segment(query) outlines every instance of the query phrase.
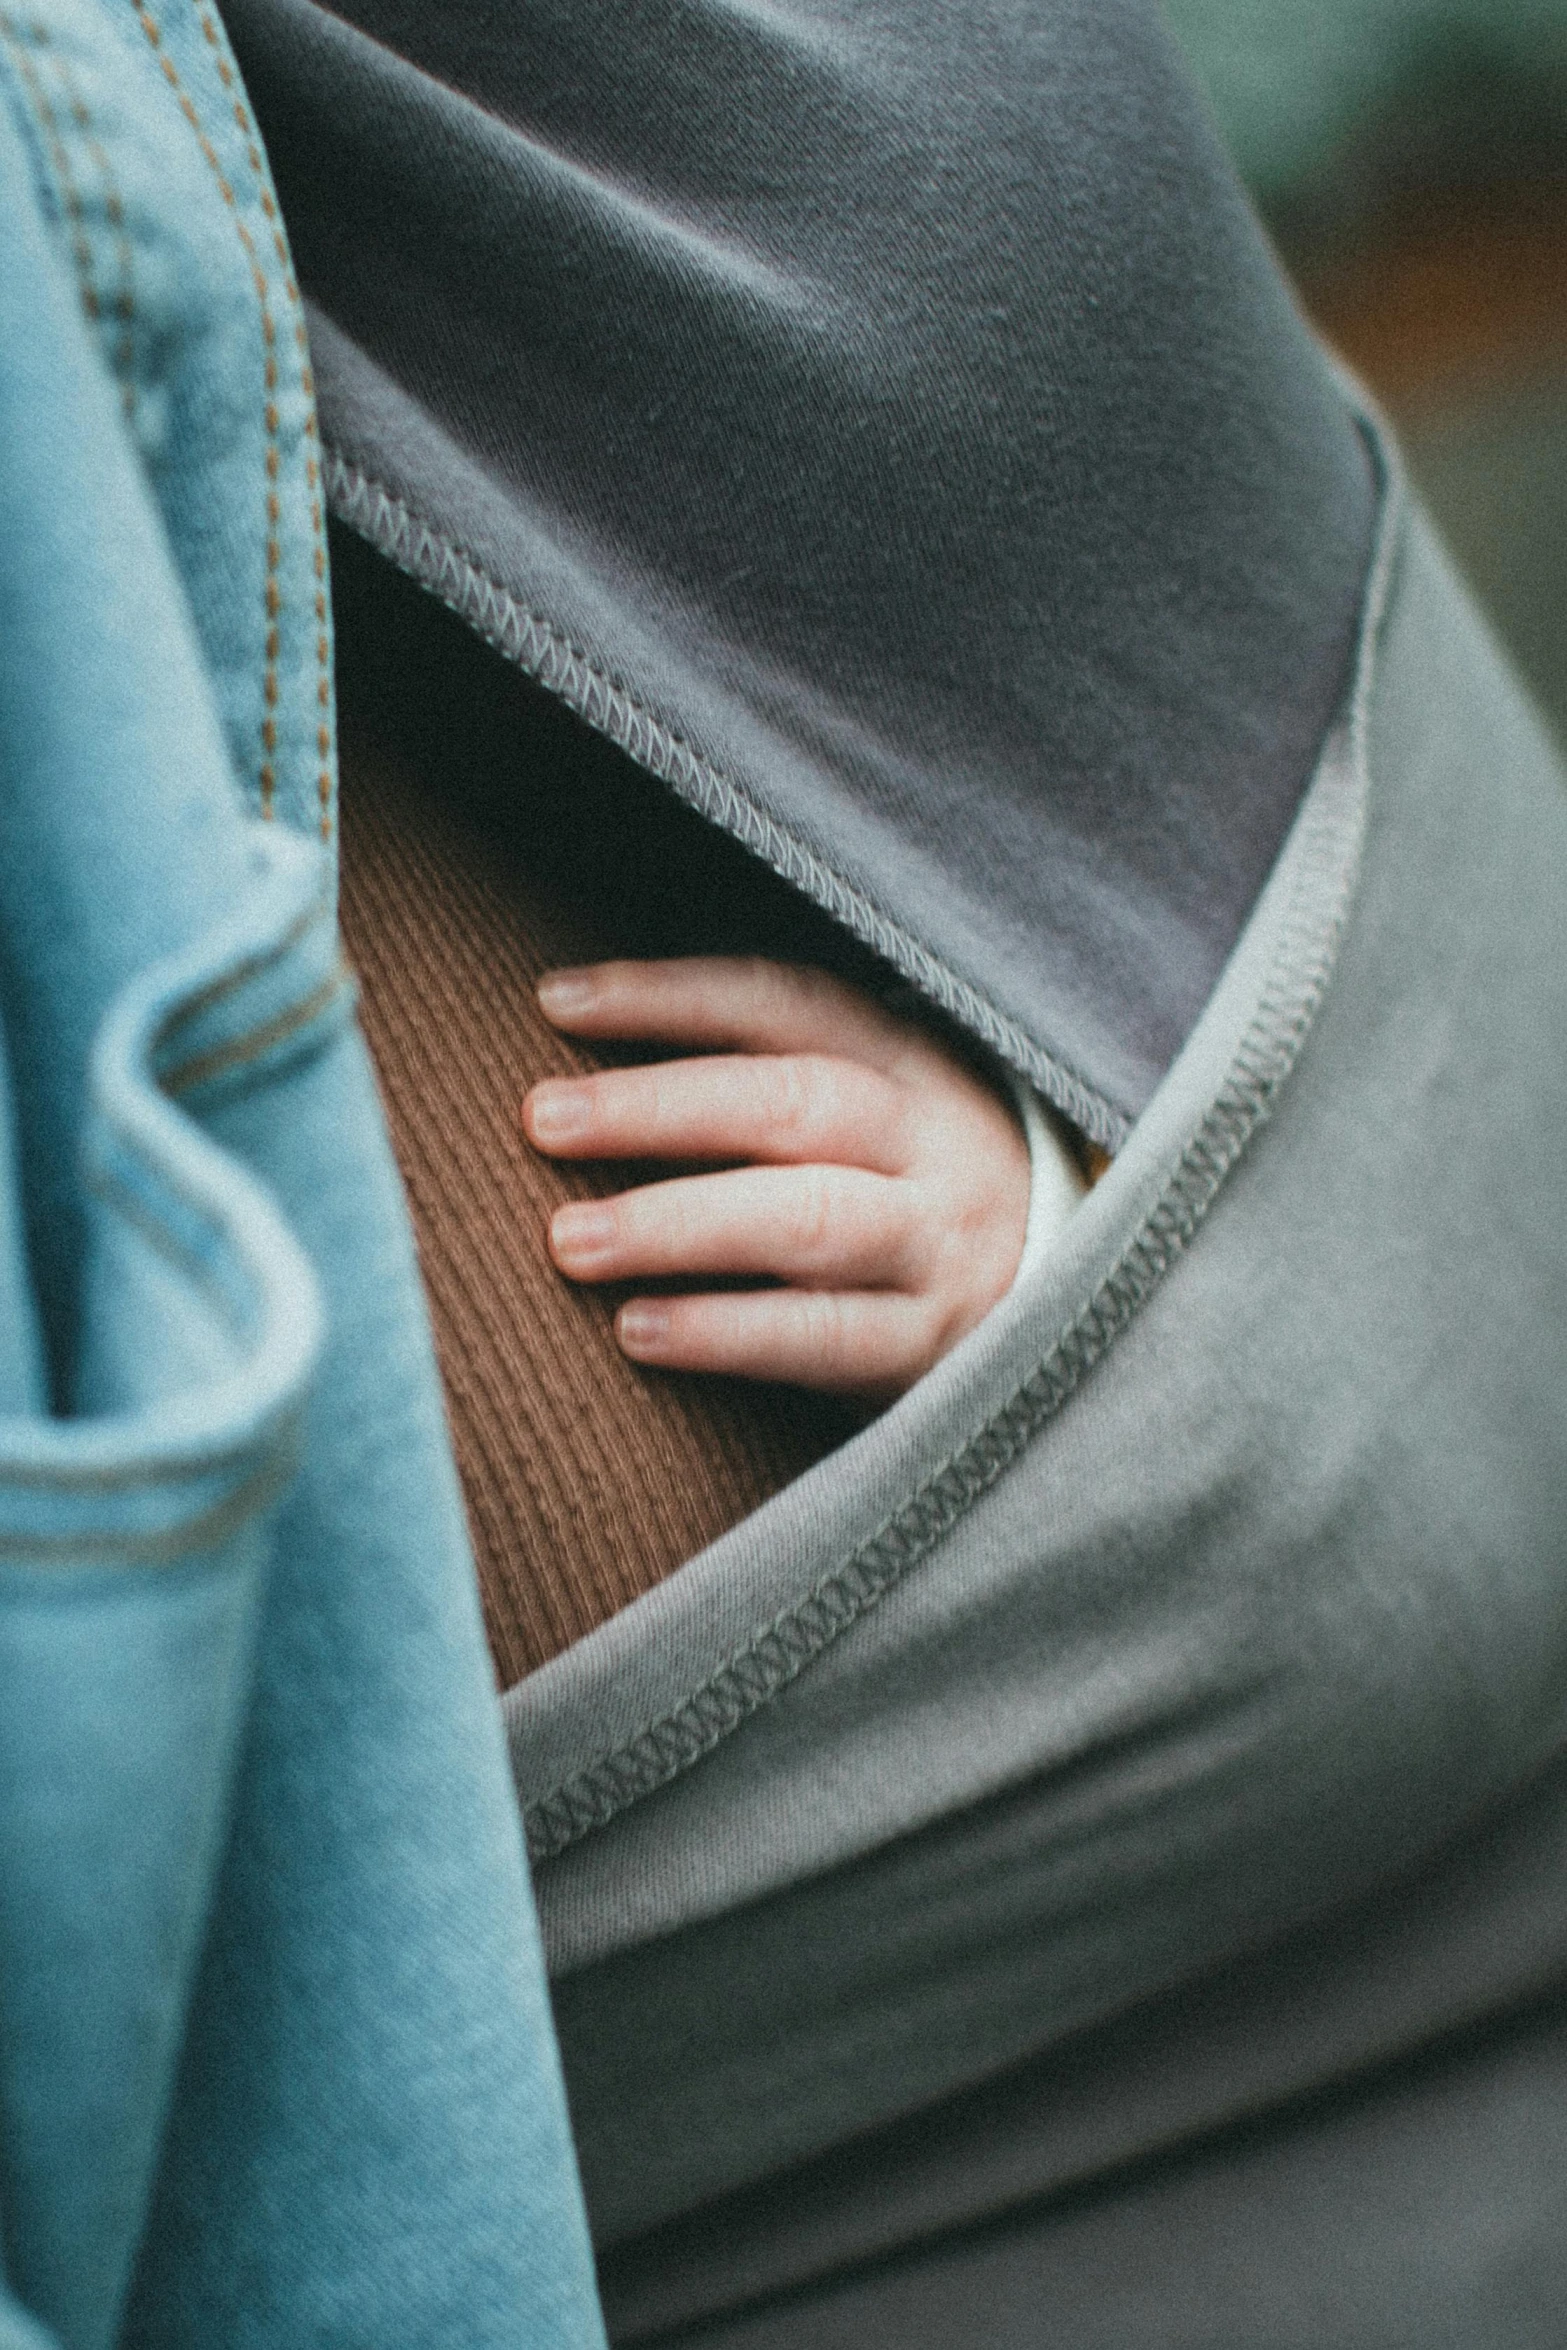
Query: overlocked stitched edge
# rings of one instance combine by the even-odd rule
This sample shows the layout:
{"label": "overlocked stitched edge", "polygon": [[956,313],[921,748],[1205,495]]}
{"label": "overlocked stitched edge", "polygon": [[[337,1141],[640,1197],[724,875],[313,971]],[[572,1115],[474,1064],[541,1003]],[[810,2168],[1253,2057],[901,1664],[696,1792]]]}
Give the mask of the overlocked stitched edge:
{"label": "overlocked stitched edge", "polygon": [[1308,930],[1319,944],[1294,1001],[1266,997],[1236,1055],[1230,1074],[1152,1213],[1088,1305],[1001,1409],[856,1551],[714,1673],[682,1705],[527,1809],[525,1817],[530,1856],[537,1862],[553,1857],[635,1800],[683,1772],[781,1689],[929,1553],[1067,1400],[1181,1253],[1255,1128],[1264,1120],[1300,1048],[1331,970],[1343,906],[1329,924],[1290,924],[1290,945],[1298,952]]}
{"label": "overlocked stitched edge", "polygon": [[1370,689],[1401,514],[1400,480],[1373,420],[1359,418],[1379,482],[1381,514],[1363,602],[1361,634],[1345,742],[1353,800],[1347,813],[1319,812],[1300,842],[1300,865],[1262,993],[1219,1090],[1155,1205],[1091,1300],[1004,1405],[850,1556],[776,1616],[677,1707],[525,1809],[528,1852],[535,1864],[553,1858],[642,1797],[682,1774],[780,1691],[926,1557],[1068,1399],[1183,1251],[1251,1137],[1268,1117],[1314,1020],[1335,963],[1357,877],[1369,786],[1368,734]]}
{"label": "overlocked stitched edge", "polygon": [[482,640],[565,703],[588,724],[822,909],[1036,1087],[1080,1130],[1112,1152],[1130,1131],[1127,1117],[1067,1066],[1041,1050],[1026,1033],[755,803],[748,794],[566,639],[542,613],[523,607],[479,565],[370,474],[323,441],[327,504],[335,516],[467,623]]}

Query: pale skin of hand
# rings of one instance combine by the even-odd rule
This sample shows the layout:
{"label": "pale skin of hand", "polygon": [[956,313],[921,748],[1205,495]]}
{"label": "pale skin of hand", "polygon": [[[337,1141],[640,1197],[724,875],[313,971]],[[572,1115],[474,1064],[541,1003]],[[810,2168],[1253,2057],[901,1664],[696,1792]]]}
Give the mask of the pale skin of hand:
{"label": "pale skin of hand", "polygon": [[[538,992],[551,1025],[575,1037],[683,1048],[681,1058],[537,1084],[522,1103],[522,1128],[533,1147],[557,1159],[693,1161],[709,1168],[556,1210],[548,1236],[555,1265],[577,1283],[690,1278],[691,1294],[633,1298],[616,1313],[616,1339],[630,1359],[651,1366],[792,1383],[881,1407],[904,1392],[970,1331],[1010,1286],[1021,1258],[1030,1196],[1029,1148],[1012,1107],[933,1038],[824,972],[754,958],[692,958],[662,962],[613,962],[545,975]],[[702,1292],[704,1275],[773,1279],[782,1287]]]}

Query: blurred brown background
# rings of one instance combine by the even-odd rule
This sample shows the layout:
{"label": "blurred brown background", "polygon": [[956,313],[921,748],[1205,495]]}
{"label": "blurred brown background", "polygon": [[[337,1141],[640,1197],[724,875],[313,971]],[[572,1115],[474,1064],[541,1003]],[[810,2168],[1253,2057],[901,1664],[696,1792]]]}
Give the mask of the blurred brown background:
{"label": "blurred brown background", "polygon": [[1167,0],[1167,13],[1212,102],[1223,133],[1315,320],[1393,417],[1415,479],[1442,532],[1563,740],[1567,742],[1567,0]]}

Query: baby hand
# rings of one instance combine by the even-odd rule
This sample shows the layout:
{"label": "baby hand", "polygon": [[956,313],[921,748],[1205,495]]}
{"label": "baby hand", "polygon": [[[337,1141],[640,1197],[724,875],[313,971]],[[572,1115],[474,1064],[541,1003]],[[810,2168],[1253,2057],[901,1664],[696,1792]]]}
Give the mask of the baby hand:
{"label": "baby hand", "polygon": [[616,962],[546,975],[538,999],[552,1025],[575,1036],[698,1048],[694,1056],[537,1084],[524,1099],[521,1122],[533,1147],[556,1158],[743,1162],[561,1207],[550,1223],[550,1250],[561,1271],[577,1282],[634,1281],[640,1277],[758,1276],[784,1286],[634,1299],[620,1308],[614,1328],[624,1353],[646,1365],[793,1383],[879,1404],[899,1396],[961,1339],[1008,1289],[1019,1264],[1029,1209],[1031,1159],[1018,1119],[1006,1103],[937,1041],[823,972],[754,959],[694,958],[659,962]]}

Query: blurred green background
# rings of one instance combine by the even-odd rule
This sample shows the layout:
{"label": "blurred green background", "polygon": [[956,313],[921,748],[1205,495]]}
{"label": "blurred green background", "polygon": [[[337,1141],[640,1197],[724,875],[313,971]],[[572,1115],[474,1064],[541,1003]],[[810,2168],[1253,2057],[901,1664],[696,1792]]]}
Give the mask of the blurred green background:
{"label": "blurred green background", "polygon": [[1166,0],[1167,13],[1310,313],[1393,415],[1417,485],[1515,659],[1567,743],[1567,0]]}

